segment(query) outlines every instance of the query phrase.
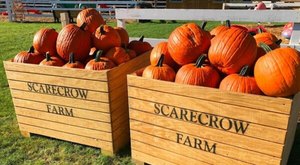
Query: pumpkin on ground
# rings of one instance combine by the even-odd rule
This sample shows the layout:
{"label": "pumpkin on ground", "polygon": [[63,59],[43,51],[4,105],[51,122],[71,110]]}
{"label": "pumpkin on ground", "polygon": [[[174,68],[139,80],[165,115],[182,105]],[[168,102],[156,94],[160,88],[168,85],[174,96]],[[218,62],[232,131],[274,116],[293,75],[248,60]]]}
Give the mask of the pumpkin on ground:
{"label": "pumpkin on ground", "polygon": [[261,43],[260,45],[266,50],[267,54],[259,58],[255,65],[254,70],[254,76],[257,84],[264,94],[271,96],[283,97],[290,96],[297,93],[300,89],[300,55],[298,51],[292,48],[278,48],[273,50],[265,44]]}
{"label": "pumpkin on ground", "polygon": [[207,51],[210,45],[210,38],[205,31],[200,28],[197,24],[193,23],[189,23],[181,26],[175,29],[171,34],[168,39],[168,50],[171,56],[176,63],[180,65],[183,65],[195,62],[199,56]]}
{"label": "pumpkin on ground", "polygon": [[84,29],[86,25],[84,22],[80,27],[77,26],[72,24],[66,25],[60,32],[57,39],[57,43],[56,46],[58,55],[64,60],[67,61],[69,60],[69,54],[73,52],[75,54],[75,58],[80,61],[84,61],[88,56],[90,51],[91,45],[91,37],[90,32],[85,31]]}
{"label": "pumpkin on ground", "polygon": [[63,67],[70,68],[80,68],[81,69],[85,67],[81,62],[77,61],[75,61],[74,57],[74,53],[71,53],[69,56],[69,62],[64,65]]}
{"label": "pumpkin on ground", "polygon": [[241,70],[239,74],[231,74],[226,77],[222,80],[220,84],[219,89],[227,91],[239,92],[253,94],[262,94],[262,93],[259,87],[258,87],[254,77],[252,77],[248,76],[248,72],[249,66],[244,66]]}
{"label": "pumpkin on ground", "polygon": [[57,57],[51,57],[49,52],[46,53],[46,58],[42,61],[41,61],[39,65],[50,66],[63,66],[65,64],[64,61]]}
{"label": "pumpkin on ground", "polygon": [[126,62],[130,60],[131,58],[128,52],[129,51],[127,51],[121,47],[114,47],[112,48],[107,52],[106,57],[108,58],[116,64],[119,65]]}
{"label": "pumpkin on ground", "polygon": [[220,76],[217,70],[211,66],[207,64],[205,64],[206,56],[202,55],[197,59],[196,63],[193,63],[182,66],[177,72],[175,82],[178,83],[185,84],[202,86],[211,87],[215,88],[218,87],[220,80]]}
{"label": "pumpkin on ground", "polygon": [[135,51],[137,55],[138,56],[146,52],[151,50],[152,49],[152,45],[151,47],[150,43],[144,41],[144,36],[140,36],[142,37],[138,40],[134,40],[129,43],[128,48]]}
{"label": "pumpkin on ground", "polygon": [[56,29],[45,28],[43,28],[39,30],[34,36],[33,42],[33,46],[37,52],[42,53],[40,54],[45,54],[46,52],[50,52],[50,55],[54,56],[57,55],[56,47],[56,43],[58,35],[58,33],[54,30]]}
{"label": "pumpkin on ground", "polygon": [[101,25],[96,31],[93,37],[93,44],[97,49],[102,50],[105,52],[106,52],[110,49],[114,47],[121,47],[121,39],[118,33],[113,27],[106,25]]}
{"label": "pumpkin on ground", "polygon": [[255,62],[257,49],[255,40],[250,34],[245,31],[238,28],[231,28],[226,31],[226,33],[222,33],[218,35],[213,38],[211,46],[209,50],[208,56],[210,63],[216,67],[222,72],[226,74],[233,74],[239,72],[243,66],[247,65],[251,66]]}
{"label": "pumpkin on ground", "polygon": [[22,63],[38,64],[45,58],[41,53],[35,52],[34,53],[34,48],[32,45],[29,50],[30,51],[22,51],[20,52],[14,57],[13,62]]}
{"label": "pumpkin on ground", "polygon": [[176,74],[174,70],[169,66],[167,64],[163,64],[164,59],[164,55],[162,53],[159,60],[155,66],[151,65],[147,66],[144,70],[142,76],[143,77],[160,80],[169,81],[173,82],[175,80],[175,76]]}
{"label": "pumpkin on ground", "polygon": [[100,13],[96,10],[92,8],[89,8],[81,10],[77,16],[76,23],[77,21],[77,26],[80,26],[84,23],[88,24],[87,25],[85,28],[85,30],[90,31],[88,32],[94,33],[97,28],[101,25],[102,25],[106,24]]}
{"label": "pumpkin on ground", "polygon": [[164,54],[164,64],[166,64],[171,67],[175,70],[178,70],[179,66],[178,65],[172,58],[168,50],[167,42],[159,42],[152,50],[150,56],[150,61],[151,65],[155,65],[157,64],[159,60],[161,55]]}
{"label": "pumpkin on ground", "polygon": [[114,27],[114,28],[118,33],[121,39],[121,45],[123,46],[127,46],[129,43],[129,36],[127,32],[124,28],[120,27]]}
{"label": "pumpkin on ground", "polygon": [[110,69],[114,67],[116,67],[116,66],[113,61],[112,62],[109,58],[105,57],[102,57],[103,50],[99,50],[96,55],[95,59],[90,60],[87,64],[86,63],[85,69],[90,70],[103,70]]}

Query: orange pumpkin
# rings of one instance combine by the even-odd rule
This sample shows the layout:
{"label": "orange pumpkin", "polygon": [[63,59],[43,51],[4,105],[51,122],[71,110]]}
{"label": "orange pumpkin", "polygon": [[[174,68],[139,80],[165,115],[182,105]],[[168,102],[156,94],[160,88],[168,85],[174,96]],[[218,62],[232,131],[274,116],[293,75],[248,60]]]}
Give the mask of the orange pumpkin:
{"label": "orange pumpkin", "polygon": [[212,36],[213,37],[214,37],[223,32],[229,29],[230,29],[230,25],[231,27],[230,22],[229,20],[226,20],[226,24],[225,25],[221,25],[216,27],[210,31],[210,33]]}
{"label": "orange pumpkin", "polygon": [[256,63],[254,69],[254,76],[257,84],[264,94],[271,96],[284,97],[293,95],[300,91],[300,55],[298,51],[292,48],[278,48],[273,50],[265,44],[261,42],[260,46],[266,50],[267,54],[259,58]]}
{"label": "orange pumpkin", "polygon": [[97,28],[101,25],[102,25],[106,24],[100,13],[96,10],[92,8],[86,8],[88,9],[84,9],[78,13],[76,23],[77,21],[77,26],[81,26],[83,23],[87,23],[87,27],[86,25],[85,30],[90,31],[88,32],[94,33]]}
{"label": "orange pumpkin", "polygon": [[131,58],[127,51],[121,47],[114,47],[112,48],[107,52],[106,57],[108,58],[116,64],[119,65],[126,62],[130,60]]}
{"label": "orange pumpkin", "polygon": [[13,62],[22,63],[39,64],[44,58],[45,57],[41,54],[37,52],[34,52],[34,48],[32,45],[29,50],[30,51],[22,51],[20,52],[14,57]]}
{"label": "orange pumpkin", "polygon": [[114,27],[114,28],[118,33],[121,39],[121,45],[123,46],[127,46],[129,43],[129,36],[127,32],[124,28],[120,27]]}
{"label": "orange pumpkin", "polygon": [[146,67],[139,69],[133,73],[131,74],[138,76],[142,76],[143,74],[143,72]]}
{"label": "orange pumpkin", "polygon": [[177,72],[175,82],[178,83],[185,84],[202,86],[211,87],[215,88],[218,87],[220,80],[220,76],[217,70],[211,66],[207,64],[205,64],[206,56],[202,55],[197,59],[196,63],[193,63],[182,66]]}
{"label": "orange pumpkin", "polygon": [[179,70],[176,68],[179,68],[178,64],[174,61],[170,55],[169,51],[168,50],[167,42],[161,42],[157,44],[152,50],[150,56],[150,61],[151,65],[156,65],[160,58],[161,54],[164,54],[165,58],[164,56],[164,64],[166,64],[176,70]]}
{"label": "orange pumpkin", "polygon": [[53,56],[57,55],[56,48],[56,43],[58,35],[58,33],[54,30],[56,29],[42,28],[34,35],[33,43],[33,47],[34,47],[36,51],[42,54],[44,54],[49,51],[52,56]]}
{"label": "orange pumpkin", "polygon": [[144,36],[140,36],[142,37],[138,40],[134,40],[129,43],[128,48],[135,51],[137,55],[138,56],[146,52],[151,50],[152,49],[152,45],[151,47],[150,43],[144,41]]}
{"label": "orange pumpkin", "polygon": [[169,37],[168,42],[168,50],[171,56],[176,63],[180,65],[184,65],[186,64],[195,62],[199,56],[207,51],[210,45],[210,39],[206,32],[200,28],[197,24],[193,23],[189,23],[181,26],[177,28],[173,31]]}
{"label": "orange pumpkin", "polygon": [[226,74],[233,74],[239,72],[243,66],[247,65],[251,66],[254,62],[256,58],[256,54],[257,50],[256,43],[253,37],[245,31],[238,28],[231,28],[226,31],[226,33],[221,33],[213,38],[211,46],[209,50],[208,56],[210,63],[216,67],[222,72]]}
{"label": "orange pumpkin", "polygon": [[63,66],[65,64],[64,61],[57,57],[51,57],[49,52],[46,53],[46,58],[42,61],[41,61],[39,65],[50,66]]}
{"label": "orange pumpkin", "polygon": [[105,51],[103,52],[107,52],[110,49],[114,47],[120,47],[121,45],[121,39],[118,33],[113,27],[106,25],[101,25],[96,31],[93,37],[93,44],[96,48]]}
{"label": "orange pumpkin", "polygon": [[87,64],[86,63],[85,69],[90,70],[103,70],[110,69],[114,67],[116,67],[116,66],[111,60],[106,57],[101,57],[103,52],[102,50],[99,50],[96,55],[95,59],[90,60]]}
{"label": "orange pumpkin", "polygon": [[84,30],[84,29],[86,25],[84,22],[81,27],[71,24],[65,26],[60,32],[57,39],[57,43],[56,46],[58,55],[64,60],[67,61],[69,60],[69,55],[72,51],[75,55],[75,58],[80,61],[83,61],[88,57],[91,46],[91,36],[90,32]]}
{"label": "orange pumpkin", "polygon": [[210,39],[213,38],[209,31],[206,31],[205,28],[207,24],[207,21],[203,21],[201,25],[201,29],[203,29],[207,35],[208,35]]}
{"label": "orange pumpkin", "polygon": [[159,61],[158,61],[157,65],[154,66],[152,65],[147,66],[144,70],[142,76],[143,77],[154,79],[160,80],[169,81],[173,82],[175,80],[175,76],[176,74],[174,70],[166,64],[163,64],[164,59],[164,55],[162,54],[160,57]]}
{"label": "orange pumpkin", "polygon": [[222,80],[220,84],[219,89],[227,91],[239,92],[243,93],[256,94],[262,94],[262,93],[257,84],[254,77],[252,77],[248,76],[248,72],[249,66],[244,66],[240,72],[239,74],[231,74],[226,77]]}
{"label": "orange pumpkin", "polygon": [[75,61],[74,56],[74,54],[72,53],[69,55],[70,59],[69,57],[69,62],[64,65],[63,67],[70,68],[80,68],[81,69],[85,67],[81,62],[77,61]]}

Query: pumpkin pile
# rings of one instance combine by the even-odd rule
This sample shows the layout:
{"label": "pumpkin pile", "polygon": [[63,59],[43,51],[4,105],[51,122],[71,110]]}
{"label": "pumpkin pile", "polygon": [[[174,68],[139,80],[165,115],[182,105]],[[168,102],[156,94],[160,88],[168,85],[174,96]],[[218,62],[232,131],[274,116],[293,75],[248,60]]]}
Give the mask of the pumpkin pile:
{"label": "pumpkin pile", "polygon": [[15,56],[13,60],[14,62],[35,64],[68,68],[72,68],[92,70],[101,70],[110,69],[126,62],[152,49],[152,46],[147,42],[143,42],[143,35],[140,40],[129,42],[129,37],[127,31],[120,27],[112,27],[106,24],[100,13],[94,9],[84,9],[77,15],[77,24],[71,24],[64,26],[59,33],[54,30],[56,29],[44,28],[40,29],[34,36],[33,41],[33,45],[29,51],[22,51]]}
{"label": "pumpkin pile", "polygon": [[271,96],[280,97],[287,97],[295,94],[300,91],[300,55],[298,51],[292,48],[280,48],[281,41],[274,35],[268,32],[261,30],[253,36],[245,27],[237,25],[230,25],[230,21],[226,21],[226,25],[222,25],[215,28],[209,32],[205,30],[206,21],[200,26],[194,23],[188,23],[176,28],[170,35],[167,42],[162,42],[156,45],[152,50],[150,56],[150,61],[151,65],[143,69],[137,71],[135,75],[161,80],[185,84],[217,88],[221,90]]}

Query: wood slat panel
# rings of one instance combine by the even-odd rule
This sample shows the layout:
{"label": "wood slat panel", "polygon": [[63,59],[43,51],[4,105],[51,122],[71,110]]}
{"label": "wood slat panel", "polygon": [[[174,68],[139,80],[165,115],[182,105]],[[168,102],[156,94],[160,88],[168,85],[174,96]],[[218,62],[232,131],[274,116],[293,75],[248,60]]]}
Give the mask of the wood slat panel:
{"label": "wood slat panel", "polygon": [[50,104],[57,104],[61,105],[68,106],[76,107],[84,109],[88,109],[96,111],[104,112],[109,113],[109,104],[107,103],[98,102],[92,101],[84,100],[69,98],[63,98],[63,99],[59,96],[46,95],[42,94],[29,92],[11,89],[11,93],[13,98],[20,98],[29,100],[33,100],[43,102],[47,102]]}
{"label": "wood slat panel", "polygon": [[93,138],[89,138],[71,134],[66,133],[53,130],[36,127],[23,124],[19,124],[19,127],[21,131],[26,131],[32,133],[46,136],[54,138],[68,141],[86,145],[100,148],[106,150],[112,151],[112,144],[111,142],[101,141],[98,140]]}
{"label": "wood slat panel", "polygon": [[51,121],[64,124],[64,123],[67,124],[84,128],[92,129],[107,132],[112,132],[110,123],[108,123],[83,119],[69,117],[57,115],[56,114],[46,113],[34,110],[27,109],[25,108],[15,107],[15,109],[17,116],[24,116],[38,119]]}
{"label": "wood slat panel", "polygon": [[[226,104],[234,105],[256,109],[266,110],[267,111],[285,114],[290,114],[291,104],[292,100],[284,98],[276,98],[264,96],[246,94],[234,92],[221,91],[218,89],[196,86],[179,84],[177,83],[149,79],[132,75],[128,75],[128,85],[130,86],[142,88],[155,90],[169,94],[170,93],[172,94],[186,96],[192,98],[196,98],[210,101],[214,102],[218,102]],[[131,92],[129,92],[129,96],[131,96]]]}
{"label": "wood slat panel", "polygon": [[32,82],[36,83],[49,84],[53,85],[70,87],[98,91],[104,92],[108,92],[108,87],[107,82],[92,80],[88,80],[80,78],[76,79],[77,78],[59,77],[56,75],[51,76],[47,75],[30,73],[19,72],[11,71],[6,71],[7,79],[10,80],[16,80],[23,81],[27,86],[27,82]]}
{"label": "wood slat panel", "polygon": [[70,77],[82,79],[88,79],[100,81],[107,81],[107,71],[109,70],[101,71],[89,71],[82,69],[76,69],[68,68],[56,67],[42,66],[31,64],[16,63],[8,61],[4,61],[4,66],[6,71],[15,71],[32,73],[41,74],[53,75],[57,75],[65,77]]}
{"label": "wood slat panel", "polygon": [[[228,132],[210,128],[182,121],[176,120],[172,120],[168,118],[147,113],[133,109],[130,109],[130,120],[134,119],[146,123],[151,124],[173,130],[177,130],[184,133],[203,138],[216,141],[220,143],[224,143],[230,145],[243,148],[249,150],[255,151],[280,158],[282,155],[283,148],[283,144],[280,144],[271,142],[250,137]],[[264,129],[260,133],[265,135]]]}
{"label": "wood slat panel", "polygon": [[23,116],[17,116],[18,123],[23,124],[34,126],[57,131],[68,133],[85,137],[87,137],[105,141],[112,142],[112,137],[111,133],[104,132],[96,130],[87,129],[85,128],[73,126],[71,125],[58,123],[44,120],[37,119],[29,117]]}
{"label": "wood slat panel", "polygon": [[[203,160],[209,162],[213,164],[217,164],[217,162],[221,162],[225,164],[233,164],[229,162],[226,162],[227,158],[235,159],[250,163],[257,164],[264,164],[269,165],[280,164],[281,160],[282,159],[262,154],[261,153],[243,149],[238,147],[234,147],[229,145],[197,137],[182,133],[179,131],[175,131],[140,122],[138,121],[130,120],[131,132],[131,137],[133,140],[137,140],[147,144],[148,143],[151,145],[155,145],[159,147],[165,148],[172,152],[178,153],[188,157],[191,156],[195,159]],[[202,140],[201,146],[204,150],[203,144],[207,141],[209,145],[216,144],[216,154],[211,153],[203,151],[198,148],[194,148],[194,141],[190,141],[193,147],[183,145],[186,135],[190,137],[190,139],[197,138]],[[184,136],[183,140],[177,143],[177,133],[185,135]]]}
{"label": "wood slat panel", "polygon": [[[158,164],[167,165],[175,165],[175,163],[172,163],[162,159],[157,158],[157,156],[152,156],[136,150],[131,150],[132,159],[134,160],[138,160],[138,161],[147,163],[155,165],[160,165]],[[135,164],[139,165],[138,163]]]}
{"label": "wood slat panel", "polygon": [[[74,117],[75,117],[93,120],[106,122],[110,122],[110,114],[101,112],[82,109],[75,107],[68,107],[61,105],[54,104],[50,104],[46,102],[39,102],[27,100],[19,99],[14,98],[13,100],[14,106],[19,107],[26,107],[43,112],[48,113],[49,111],[46,105],[51,105],[50,110],[51,108],[50,112],[54,113],[53,112],[53,107],[62,107],[67,108],[70,113],[70,109],[72,109],[73,118]],[[64,113],[67,117],[68,116],[66,112],[64,111],[63,115]]]}

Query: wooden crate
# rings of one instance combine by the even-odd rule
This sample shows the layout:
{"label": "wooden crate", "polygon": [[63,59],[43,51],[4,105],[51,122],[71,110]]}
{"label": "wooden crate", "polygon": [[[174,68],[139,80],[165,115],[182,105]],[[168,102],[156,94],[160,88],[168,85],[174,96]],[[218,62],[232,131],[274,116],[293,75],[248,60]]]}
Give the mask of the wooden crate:
{"label": "wooden crate", "polygon": [[286,164],[292,146],[297,125],[297,120],[300,107],[300,93],[296,95],[293,99],[280,98],[221,91],[217,89],[196,86],[184,85],[171,82],[161,81],[149,79],[132,75],[127,76],[129,103],[131,144],[132,150],[132,159],[152,164],[214,164],[245,164],[243,165],[256,164],[273,165]]}
{"label": "wooden crate", "polygon": [[81,69],[72,69],[57,67],[52,67],[18,63],[14,63],[9,61],[5,61],[4,65],[8,81],[12,96],[20,131],[24,136],[28,136],[32,133],[82,144],[99,148],[107,154],[113,154],[129,143],[129,125],[128,102],[126,78],[126,74],[130,73],[139,68],[149,65],[149,52],[128,62],[110,70],[100,71],[92,71]]}

